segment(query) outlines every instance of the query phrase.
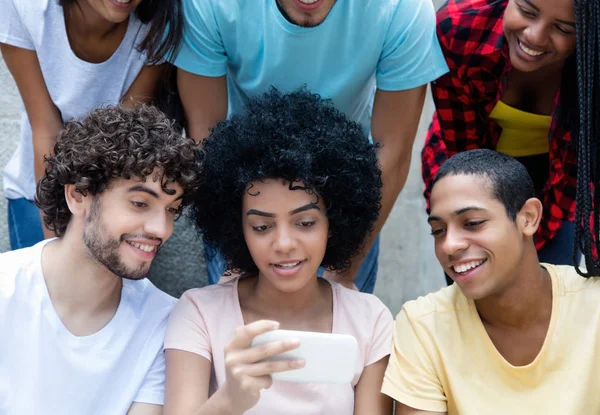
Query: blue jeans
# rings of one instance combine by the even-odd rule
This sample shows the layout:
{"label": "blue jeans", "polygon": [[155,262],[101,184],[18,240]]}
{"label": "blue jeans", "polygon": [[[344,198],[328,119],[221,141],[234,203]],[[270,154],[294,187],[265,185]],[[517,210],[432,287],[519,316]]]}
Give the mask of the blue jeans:
{"label": "blue jeans", "polygon": [[[361,292],[373,293],[374,288],[377,276],[378,264],[379,244],[380,239],[378,235],[362,263],[359,269],[354,283]],[[213,284],[217,283],[227,268],[227,264],[219,252],[212,249],[207,245],[205,245],[205,253],[208,275],[208,283]],[[323,275],[324,270],[321,266],[318,271],[319,276]]]}
{"label": "blue jeans", "polygon": [[[564,221],[554,238],[544,245],[538,252],[539,261],[557,265],[569,265],[574,266],[573,261],[572,254],[574,238],[574,222]],[[577,255],[577,261],[581,261],[581,252],[579,251]]]}
{"label": "blue jeans", "polygon": [[40,212],[33,202],[21,197],[20,199],[8,199],[8,220],[9,234],[11,250],[15,250],[32,246],[44,239]]}

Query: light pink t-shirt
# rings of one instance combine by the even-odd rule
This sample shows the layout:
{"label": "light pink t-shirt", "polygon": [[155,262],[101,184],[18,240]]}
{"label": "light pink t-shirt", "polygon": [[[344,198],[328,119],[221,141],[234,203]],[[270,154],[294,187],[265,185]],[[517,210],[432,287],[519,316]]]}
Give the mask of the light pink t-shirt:
{"label": "light pink t-shirt", "polygon": [[[332,333],[349,334],[356,338],[359,348],[354,377],[351,384],[343,385],[296,383],[279,381],[275,381],[270,389],[261,391],[261,397],[257,405],[245,414],[258,415],[284,413],[288,415],[327,414],[352,415],[354,411],[354,389],[359,380],[364,368],[378,361],[391,353],[393,317],[386,306],[374,295],[357,292],[332,282],[333,300],[333,316]],[[209,397],[226,381],[224,358],[224,346],[232,339],[235,329],[244,324],[238,296],[238,278],[228,282],[190,290],[184,293],[171,315],[165,340],[165,349],[177,349],[195,353],[213,362],[213,371],[210,384]]]}

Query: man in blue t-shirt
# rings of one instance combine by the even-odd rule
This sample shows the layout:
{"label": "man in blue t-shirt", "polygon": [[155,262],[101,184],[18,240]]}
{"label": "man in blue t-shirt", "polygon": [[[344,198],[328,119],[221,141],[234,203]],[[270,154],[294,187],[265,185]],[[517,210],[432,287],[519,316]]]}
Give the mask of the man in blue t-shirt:
{"label": "man in blue t-shirt", "polygon": [[[186,133],[198,140],[205,138],[216,123],[241,110],[247,98],[263,93],[273,86],[283,92],[289,92],[303,86],[325,98],[331,98],[337,107],[355,121],[361,123],[374,142],[382,143],[378,155],[383,174],[382,204],[379,217],[372,235],[365,243],[365,248],[345,274],[327,274],[326,278],[372,293],[375,283],[379,245],[377,236],[389,214],[408,174],[412,147],[422,109],[427,84],[446,72],[447,68],[435,34],[435,10],[430,0],[190,0],[183,3],[186,28],[182,48],[173,63],[178,67],[179,89],[187,120]],[[209,282],[215,283],[226,268],[220,256],[208,253]]]}

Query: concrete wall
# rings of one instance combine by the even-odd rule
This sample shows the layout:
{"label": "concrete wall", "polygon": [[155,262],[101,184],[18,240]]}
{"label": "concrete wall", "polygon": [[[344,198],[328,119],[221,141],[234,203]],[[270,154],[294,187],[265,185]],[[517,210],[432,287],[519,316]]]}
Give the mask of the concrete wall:
{"label": "concrete wall", "polygon": [[[394,314],[398,312],[403,302],[435,290],[444,285],[443,274],[433,254],[433,242],[427,228],[420,175],[420,161],[419,152],[422,147],[425,128],[430,119],[433,106],[428,97],[413,151],[413,157],[408,180],[385,226],[382,235],[379,274],[375,292],[390,308]],[[153,266],[151,278],[157,285],[176,296],[180,295],[185,289],[204,285],[206,280],[206,272],[203,256],[202,245],[188,223],[182,218],[176,225],[174,234],[157,257]],[[17,145],[20,114],[20,98],[13,81],[2,60],[0,60],[0,168],[3,168]],[[2,190],[0,188],[0,253],[9,250],[6,205]]]}

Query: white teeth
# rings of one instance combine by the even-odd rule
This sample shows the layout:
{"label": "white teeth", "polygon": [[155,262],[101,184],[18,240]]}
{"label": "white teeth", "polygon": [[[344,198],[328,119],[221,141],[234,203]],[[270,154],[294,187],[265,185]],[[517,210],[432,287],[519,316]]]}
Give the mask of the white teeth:
{"label": "white teeth", "polygon": [[319,0],[299,0],[301,3],[306,4],[312,4],[317,2]]}
{"label": "white teeth", "polygon": [[116,0],[118,3],[123,4],[127,4],[131,2],[131,0]]}
{"label": "white teeth", "polygon": [[156,247],[151,245],[147,245],[141,244],[134,242],[127,242],[131,245],[137,248],[146,252],[150,252],[154,251]]}
{"label": "white teeth", "polygon": [[298,263],[284,264],[275,264],[276,267],[283,268],[293,268],[300,264],[300,262],[296,262]]}
{"label": "white teeth", "polygon": [[453,266],[454,271],[458,273],[463,273],[476,267],[480,265],[484,262],[483,260],[479,260],[477,261],[473,261],[466,263],[458,265]]}
{"label": "white teeth", "polygon": [[546,52],[541,51],[537,51],[530,49],[523,44],[524,43],[518,42],[520,47],[526,54],[530,56],[535,57],[539,56],[545,53]]}

